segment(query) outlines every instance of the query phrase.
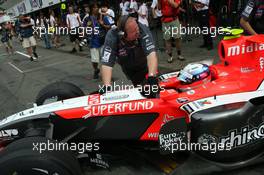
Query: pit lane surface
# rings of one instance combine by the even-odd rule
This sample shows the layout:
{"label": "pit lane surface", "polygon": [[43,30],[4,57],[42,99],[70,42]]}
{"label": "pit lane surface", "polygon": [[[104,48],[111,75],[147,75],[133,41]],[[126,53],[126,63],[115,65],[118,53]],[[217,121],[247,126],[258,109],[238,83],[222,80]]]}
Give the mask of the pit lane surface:
{"label": "pit lane surface", "polygon": [[[15,55],[8,57],[5,54],[3,46],[0,46],[0,95],[1,99],[0,104],[0,114],[1,118],[25,109],[31,107],[38,92],[48,84],[57,81],[67,81],[77,85],[86,93],[94,91],[98,89],[98,84],[101,80],[92,80],[93,70],[89,58],[85,55],[88,55],[88,48],[83,53],[73,55],[61,50],[47,50],[42,47],[38,47],[37,51],[40,56],[38,62],[30,62],[28,57],[17,41],[14,45],[17,51]],[[162,158],[156,154],[149,155],[152,160],[147,160],[143,157],[137,156],[133,157],[134,161],[130,162],[123,161],[112,167],[111,171],[103,169],[94,170],[84,165],[83,167],[87,174],[97,175],[140,174],[151,174],[155,175],[168,174],[183,175],[206,174],[232,175],[239,174],[244,175],[249,174],[262,175],[264,172],[262,165],[254,166],[229,172],[221,172],[215,167],[192,156],[183,164],[180,162],[186,157],[179,157],[179,159],[175,161],[166,158]],[[217,57],[216,50],[211,52],[198,50],[199,41],[194,41],[191,43],[185,43],[183,46],[184,50],[183,52],[187,59],[187,61],[183,62],[176,61],[172,64],[169,65],[166,61],[164,51],[163,53],[159,52],[160,62],[160,68],[161,72],[168,72],[179,69],[189,62],[204,60]],[[126,79],[121,71],[119,66],[115,66],[113,75],[115,80],[119,82]],[[127,80],[123,82],[129,83]]]}

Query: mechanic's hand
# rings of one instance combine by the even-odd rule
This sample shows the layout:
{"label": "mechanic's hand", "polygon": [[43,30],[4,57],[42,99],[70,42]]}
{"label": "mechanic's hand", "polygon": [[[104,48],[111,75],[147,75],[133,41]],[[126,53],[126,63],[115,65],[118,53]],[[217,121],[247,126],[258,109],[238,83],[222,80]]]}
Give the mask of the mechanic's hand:
{"label": "mechanic's hand", "polygon": [[112,87],[109,85],[104,85],[100,87],[99,88],[98,94],[99,93],[101,95],[106,94],[108,92],[112,91]]}
{"label": "mechanic's hand", "polygon": [[157,98],[159,95],[160,89],[158,81],[158,78],[153,76],[149,76],[146,81],[147,82],[143,85],[143,89],[141,93],[142,95],[148,98]]}

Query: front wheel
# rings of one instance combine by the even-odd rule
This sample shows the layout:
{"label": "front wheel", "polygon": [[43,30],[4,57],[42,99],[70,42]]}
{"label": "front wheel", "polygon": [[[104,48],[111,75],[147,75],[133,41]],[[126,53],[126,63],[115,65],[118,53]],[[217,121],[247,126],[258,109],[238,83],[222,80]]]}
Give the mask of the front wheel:
{"label": "front wheel", "polygon": [[37,96],[36,101],[36,103],[39,107],[39,105],[48,104],[54,102],[63,100],[76,97],[84,96],[84,94],[82,90],[74,84],[66,82],[56,82],[47,86],[41,90]]}
{"label": "front wheel", "polygon": [[[21,175],[82,175],[82,173],[78,162],[73,153],[69,151],[57,150],[52,150],[52,146],[59,143],[54,141],[43,137],[27,137],[29,138],[24,138],[16,141],[12,143],[2,150],[0,154],[0,168],[1,174],[6,175],[14,175],[12,174]],[[47,147],[49,143],[50,150],[48,148],[41,153],[40,154],[40,150],[37,150],[37,145],[39,149],[41,144],[43,149],[45,144]]]}

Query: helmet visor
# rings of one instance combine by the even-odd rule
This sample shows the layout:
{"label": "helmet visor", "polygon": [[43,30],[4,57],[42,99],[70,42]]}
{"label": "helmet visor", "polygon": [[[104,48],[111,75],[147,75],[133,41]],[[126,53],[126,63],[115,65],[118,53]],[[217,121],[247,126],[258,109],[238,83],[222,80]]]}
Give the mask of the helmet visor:
{"label": "helmet visor", "polygon": [[187,72],[183,70],[181,71],[180,72],[178,78],[180,81],[187,83],[191,82],[192,78],[193,80],[193,75],[192,75]]}

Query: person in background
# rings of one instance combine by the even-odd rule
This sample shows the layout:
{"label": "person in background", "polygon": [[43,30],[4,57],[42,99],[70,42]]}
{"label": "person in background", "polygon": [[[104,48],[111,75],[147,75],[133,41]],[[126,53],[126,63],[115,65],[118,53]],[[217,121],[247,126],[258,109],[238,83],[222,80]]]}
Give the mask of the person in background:
{"label": "person in background", "polygon": [[248,34],[252,35],[259,34],[264,34],[264,1],[262,0],[249,0],[244,10],[241,15],[240,24],[242,27],[242,28],[246,30]]}
{"label": "person in background", "polygon": [[[87,22],[89,20],[90,16],[90,9],[88,4],[84,4],[84,17],[82,19],[82,23],[83,27],[87,27],[85,22]],[[83,37],[84,36],[82,40],[79,44],[79,47],[87,46],[88,44],[88,39],[85,33],[83,33]]]}
{"label": "person in background", "polygon": [[6,22],[7,23],[3,23],[1,26],[2,30],[1,34],[2,33],[1,41],[4,45],[6,49],[6,51],[9,57],[12,54],[14,54],[14,48],[13,50],[12,40],[11,29],[8,23]]}
{"label": "person in background", "polygon": [[[202,28],[206,27],[210,32],[209,28],[210,28],[209,19],[209,6],[210,0],[195,0],[194,4],[194,8],[195,8],[198,14],[200,26],[200,28],[204,29]],[[207,48],[207,50],[212,50],[213,48],[213,42],[212,37],[209,31],[208,33],[209,34],[203,34],[203,44],[199,47],[202,48]]]}
{"label": "person in background", "polygon": [[45,43],[46,50],[47,49],[51,49],[51,45],[49,35],[48,36],[49,31],[48,33],[49,28],[48,19],[42,14],[40,14],[40,25],[43,35],[41,36]]}
{"label": "person in background", "polygon": [[115,18],[115,14],[113,10],[109,8],[109,7],[108,3],[103,3],[100,10],[99,9],[101,24],[106,30],[106,31],[110,29],[110,28],[114,28],[116,27],[114,19]]}
{"label": "person in background", "polygon": [[138,22],[147,26],[149,26],[148,17],[148,9],[145,2],[146,2],[146,0],[142,0],[142,3],[139,8],[138,13]]}
{"label": "person in background", "polygon": [[129,4],[130,4],[128,0],[122,0],[120,4],[119,5],[120,15],[123,16],[130,14],[128,12]]}
{"label": "person in background", "polygon": [[[49,21],[51,30],[56,30],[54,29],[58,27],[58,25],[57,20],[56,20],[54,11],[52,9],[50,12],[50,16]],[[55,46],[57,48],[60,46],[59,37],[60,36],[55,33],[53,33],[52,38],[52,42]]]}
{"label": "person in background", "polygon": [[178,60],[182,61],[186,59],[182,56],[181,47],[181,38],[179,17],[179,10],[181,2],[181,0],[159,0],[159,9],[161,9],[162,15],[163,15],[161,19],[162,23],[163,38],[165,41],[166,51],[169,56],[168,60],[167,61],[168,63],[172,63],[174,58],[173,57],[172,43],[172,39],[175,39],[175,43],[177,51],[178,56]]}
{"label": "person in background", "polygon": [[82,23],[87,19],[85,18],[89,18],[90,14],[90,9],[88,5],[86,4],[84,4],[84,17],[82,19]]}
{"label": "person in background", "polygon": [[[78,32],[78,27],[82,26],[81,25],[81,21],[80,16],[78,13],[74,13],[73,7],[71,6],[69,6],[69,14],[67,14],[66,19],[67,27],[73,32],[70,32],[70,41],[72,42],[73,46],[73,48],[71,52],[69,53],[76,53],[77,51],[77,49],[76,48],[80,40],[80,38]],[[79,46],[79,51],[82,51],[82,47]]]}
{"label": "person in background", "polygon": [[[40,17],[38,16],[37,15],[34,21],[34,23],[36,27],[40,27]],[[34,34],[34,38],[37,40],[41,40],[40,33],[39,31],[35,31]]]}
{"label": "person in background", "polygon": [[77,13],[80,15],[80,19],[83,19],[85,15],[85,14],[82,9],[83,8],[78,7],[77,9]]}
{"label": "person in background", "polygon": [[[162,27],[161,21],[162,13],[160,9],[158,7],[158,0],[152,0],[151,8],[152,16],[153,30],[152,28],[153,37],[154,37],[157,49],[158,50],[164,50],[164,45],[163,41],[164,42],[162,38],[161,39],[159,34],[162,29],[161,25]],[[162,41],[162,44],[160,44],[160,41]]]}
{"label": "person in background", "polygon": [[[98,79],[99,77],[100,69],[98,68],[100,60],[100,51],[102,44],[101,38],[100,37],[100,33],[96,33],[94,32],[90,35],[86,36],[89,41],[90,45],[90,49],[91,59],[92,65],[94,69],[94,73],[93,77],[94,79]],[[100,28],[100,22],[99,24],[100,17],[99,12],[99,8],[97,3],[93,3],[90,7],[91,13],[89,17],[84,20],[83,25],[85,27],[89,27],[96,28],[94,27]],[[98,29],[99,31],[101,30],[99,29]]]}
{"label": "person in background", "polygon": [[138,4],[136,0],[130,0],[129,9],[129,14],[131,17],[138,18],[138,13],[137,15],[138,8]]}
{"label": "person in background", "polygon": [[22,40],[22,47],[26,49],[29,56],[30,56],[30,60],[33,61],[37,60],[38,56],[36,52],[36,46],[37,44],[35,39],[33,35],[33,29],[32,27],[34,24],[33,18],[32,20],[31,17],[27,15],[21,15],[19,19],[19,23],[18,25],[20,29],[19,29]]}

